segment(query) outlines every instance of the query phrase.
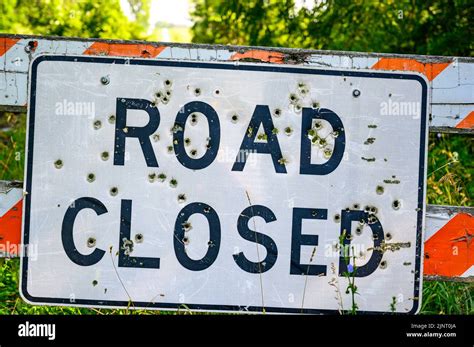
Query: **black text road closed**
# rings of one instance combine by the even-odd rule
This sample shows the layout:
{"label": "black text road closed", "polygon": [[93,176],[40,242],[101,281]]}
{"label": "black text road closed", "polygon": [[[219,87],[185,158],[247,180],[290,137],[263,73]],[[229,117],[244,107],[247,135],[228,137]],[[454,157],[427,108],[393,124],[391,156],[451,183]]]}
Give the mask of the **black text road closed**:
{"label": "black text road closed", "polygon": [[421,291],[420,256],[424,190],[427,88],[424,79],[418,75],[356,71],[339,71],[258,64],[223,64],[82,57],[41,56],[32,63],[24,231],[24,242],[35,248],[37,256],[23,258],[21,290],[23,297],[33,303],[96,306],[128,306],[153,308],[287,312],[327,312],[350,309],[355,302],[347,285],[350,276],[358,287],[355,301],[360,311],[414,313],[418,310]]}

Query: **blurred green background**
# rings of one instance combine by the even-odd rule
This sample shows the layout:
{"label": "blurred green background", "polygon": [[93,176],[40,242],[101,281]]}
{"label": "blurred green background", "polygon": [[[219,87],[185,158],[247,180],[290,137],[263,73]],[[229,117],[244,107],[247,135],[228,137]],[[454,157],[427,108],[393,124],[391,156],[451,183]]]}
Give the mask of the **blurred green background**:
{"label": "blurred green background", "polygon": [[[51,35],[93,38],[138,39],[159,41],[209,43],[306,48],[314,49],[439,55],[472,56],[474,46],[473,33],[474,1],[443,0],[425,1],[418,0],[382,1],[317,0],[251,0],[245,1],[227,0],[0,0],[0,33]],[[430,134],[427,203],[472,206],[474,163],[474,143],[471,135]],[[170,312],[70,308],[33,306],[22,302],[18,292],[18,259],[1,259],[0,264],[0,314],[164,314]],[[422,314],[474,314],[474,283],[424,282]],[[25,141],[25,115],[0,112],[0,179],[22,179]],[[192,314],[184,307],[182,313]]]}

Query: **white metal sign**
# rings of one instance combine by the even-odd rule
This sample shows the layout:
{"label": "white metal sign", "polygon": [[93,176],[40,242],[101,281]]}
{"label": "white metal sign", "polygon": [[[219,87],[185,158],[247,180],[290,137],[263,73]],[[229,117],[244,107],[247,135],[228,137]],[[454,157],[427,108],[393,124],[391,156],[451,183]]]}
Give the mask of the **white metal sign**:
{"label": "white metal sign", "polygon": [[206,63],[88,57],[40,56],[33,61],[30,71],[30,99],[23,242],[29,245],[29,256],[22,259],[22,296],[31,303],[44,304],[154,308],[314,313],[356,309],[362,312],[388,312],[413,313],[418,310],[421,292],[421,258],[426,150],[427,84],[418,74],[325,70],[285,65]]}

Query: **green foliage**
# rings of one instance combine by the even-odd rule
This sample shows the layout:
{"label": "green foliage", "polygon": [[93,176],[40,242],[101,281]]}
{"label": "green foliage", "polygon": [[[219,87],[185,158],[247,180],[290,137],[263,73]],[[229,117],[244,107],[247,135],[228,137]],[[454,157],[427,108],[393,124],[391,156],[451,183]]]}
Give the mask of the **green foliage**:
{"label": "green foliage", "polygon": [[147,38],[146,31],[148,23],[150,0],[129,0],[130,8],[136,20],[130,21],[123,12],[120,6],[120,0],[0,0],[0,32],[6,33],[69,36],[95,38],[140,39]]}
{"label": "green foliage", "polygon": [[474,34],[469,18],[474,18],[474,4],[469,0],[436,0],[427,2],[423,0],[394,0],[382,1],[344,0],[306,1],[312,5],[296,9],[294,0],[249,0],[245,1],[233,0],[194,0],[195,6],[192,16],[195,23],[192,29],[194,34],[193,42],[262,46],[270,46],[374,52],[384,52],[441,55],[454,55],[469,56],[473,54],[474,44],[472,38]]}

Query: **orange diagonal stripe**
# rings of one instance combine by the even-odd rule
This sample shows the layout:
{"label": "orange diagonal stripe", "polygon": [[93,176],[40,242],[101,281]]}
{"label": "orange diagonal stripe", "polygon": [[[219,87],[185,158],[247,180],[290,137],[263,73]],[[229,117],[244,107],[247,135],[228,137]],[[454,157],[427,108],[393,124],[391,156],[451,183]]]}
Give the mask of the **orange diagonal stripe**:
{"label": "orange diagonal stripe", "polygon": [[7,51],[19,41],[19,39],[13,38],[0,38],[0,56],[4,55]]}
{"label": "orange diagonal stripe", "polygon": [[7,253],[11,255],[18,255],[17,253],[21,240],[21,231],[22,209],[22,204],[23,200],[21,199],[9,210],[0,218],[0,250]]}
{"label": "orange diagonal stripe", "polygon": [[243,53],[236,53],[232,55],[230,59],[233,60],[251,59],[258,60],[264,62],[279,63],[279,64],[283,63],[284,53],[262,50],[250,50]]}
{"label": "orange diagonal stripe", "polygon": [[441,63],[422,63],[414,59],[394,58],[381,58],[377,63],[372,66],[373,69],[387,70],[391,70],[414,71],[424,74],[430,82],[447,67],[451,62]]}
{"label": "orange diagonal stripe", "polygon": [[148,44],[123,44],[115,43],[95,42],[83,53],[89,55],[104,55],[117,56],[134,57],[153,58],[159,55],[166,47],[164,46],[156,46]]}
{"label": "orange diagonal stripe", "polygon": [[466,213],[459,213],[431,237],[425,243],[424,275],[459,276],[466,272],[470,267],[474,265],[474,217]]}
{"label": "orange diagonal stripe", "polygon": [[472,111],[462,120],[456,125],[456,128],[471,129],[473,129],[474,127],[474,111]]}

